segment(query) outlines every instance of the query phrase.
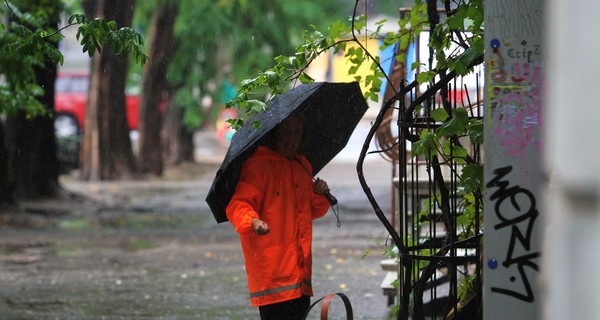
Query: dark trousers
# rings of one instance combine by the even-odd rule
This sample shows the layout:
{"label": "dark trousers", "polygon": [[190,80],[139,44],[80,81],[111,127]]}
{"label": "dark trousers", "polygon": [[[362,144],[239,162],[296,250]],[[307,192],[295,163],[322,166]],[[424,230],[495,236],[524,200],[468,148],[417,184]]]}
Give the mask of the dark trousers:
{"label": "dark trousers", "polygon": [[310,296],[303,296],[296,299],[277,303],[269,305],[261,306],[259,308],[261,320],[301,320],[307,310],[310,306]]}

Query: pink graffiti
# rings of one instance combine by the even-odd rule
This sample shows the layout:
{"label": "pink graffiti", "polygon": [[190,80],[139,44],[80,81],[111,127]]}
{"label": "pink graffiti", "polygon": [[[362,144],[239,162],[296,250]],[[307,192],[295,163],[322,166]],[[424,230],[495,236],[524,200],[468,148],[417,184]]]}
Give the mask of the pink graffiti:
{"label": "pink graffiti", "polygon": [[501,91],[497,86],[495,97],[491,102],[492,117],[494,125],[496,138],[500,145],[504,150],[507,155],[515,157],[522,154],[524,150],[539,142],[537,136],[540,121],[539,117],[540,105],[540,92],[539,88],[543,79],[541,79],[539,66],[535,66],[530,73],[530,63],[525,63],[522,68],[518,63],[513,66],[513,80],[516,80],[522,87],[509,89],[505,88]]}

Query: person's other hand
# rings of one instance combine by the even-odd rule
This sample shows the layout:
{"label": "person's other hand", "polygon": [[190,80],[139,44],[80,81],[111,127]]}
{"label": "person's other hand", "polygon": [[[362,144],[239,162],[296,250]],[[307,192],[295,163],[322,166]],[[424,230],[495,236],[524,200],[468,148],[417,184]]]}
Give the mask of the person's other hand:
{"label": "person's other hand", "polygon": [[268,227],[267,223],[259,219],[255,218],[252,221],[252,228],[256,234],[257,233],[259,235],[265,235],[269,233],[270,231],[269,227]]}
{"label": "person's other hand", "polygon": [[313,182],[313,192],[315,192],[317,194],[323,195],[330,190],[326,182],[325,181],[318,178]]}

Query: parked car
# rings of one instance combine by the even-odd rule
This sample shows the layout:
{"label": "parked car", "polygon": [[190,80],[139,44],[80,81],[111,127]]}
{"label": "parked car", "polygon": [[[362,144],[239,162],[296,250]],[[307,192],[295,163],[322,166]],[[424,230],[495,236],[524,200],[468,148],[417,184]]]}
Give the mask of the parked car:
{"label": "parked car", "polygon": [[[89,86],[89,74],[82,72],[62,72],[58,74],[56,81],[55,105],[57,130],[62,134],[81,133],[84,128],[85,115]],[[139,99],[138,95],[126,94],[126,108],[127,122],[130,130],[137,130],[138,126],[138,111]]]}
{"label": "parked car", "polygon": [[[89,85],[89,73],[85,72],[60,72],[57,77],[55,85],[55,110],[56,114],[54,122],[55,132],[58,146],[57,155],[59,160],[65,168],[75,168],[78,166],[80,138],[85,128],[85,111],[88,97]],[[130,130],[138,130],[138,116],[139,96],[127,93],[126,98],[126,110],[127,122]]]}

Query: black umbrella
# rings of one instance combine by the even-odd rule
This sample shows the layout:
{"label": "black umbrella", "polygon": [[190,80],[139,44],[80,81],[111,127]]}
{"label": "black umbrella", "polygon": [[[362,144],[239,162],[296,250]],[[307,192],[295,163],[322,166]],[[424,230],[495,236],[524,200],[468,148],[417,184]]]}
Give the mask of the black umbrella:
{"label": "black umbrella", "polygon": [[[244,124],[242,128],[234,134],[230,146],[213,182],[206,199],[213,214],[218,223],[227,221],[225,210],[232,197],[239,179],[243,164],[272,129],[295,111],[302,111],[305,121],[305,130],[308,135],[307,142],[300,150],[313,167],[313,176],[317,174],[322,168],[344,148],[354,129],[368,108],[358,83],[332,83],[321,82],[317,83],[304,84],[275,97],[267,102],[268,110],[258,114]],[[255,122],[261,123],[257,129],[251,125]]]}

